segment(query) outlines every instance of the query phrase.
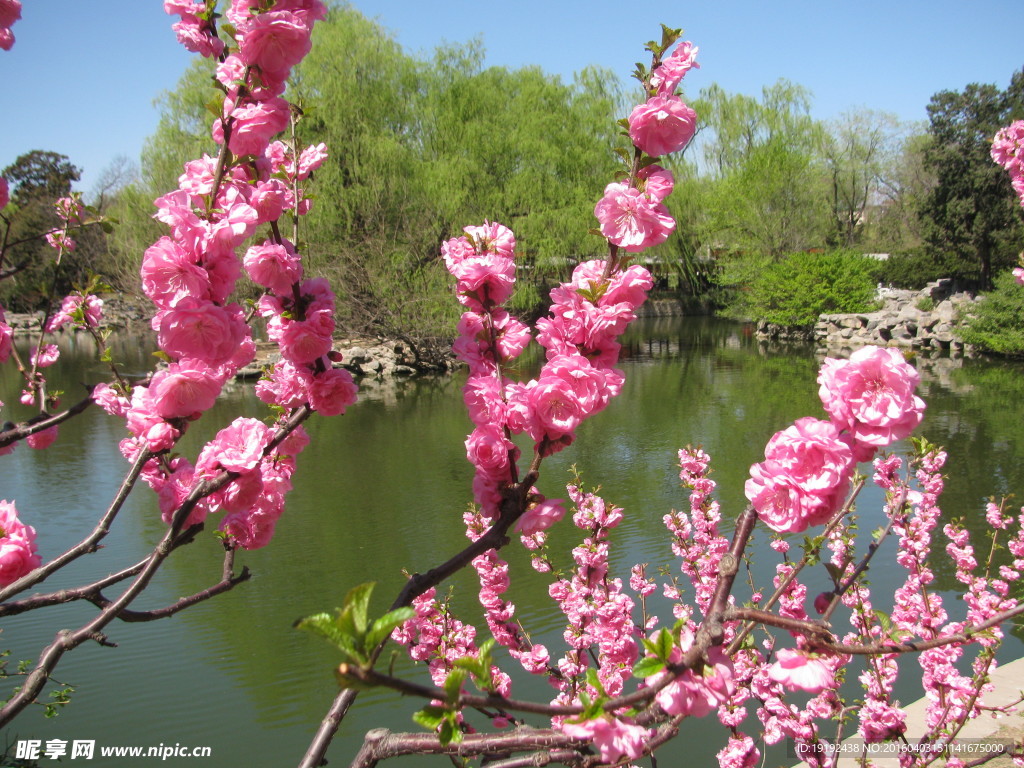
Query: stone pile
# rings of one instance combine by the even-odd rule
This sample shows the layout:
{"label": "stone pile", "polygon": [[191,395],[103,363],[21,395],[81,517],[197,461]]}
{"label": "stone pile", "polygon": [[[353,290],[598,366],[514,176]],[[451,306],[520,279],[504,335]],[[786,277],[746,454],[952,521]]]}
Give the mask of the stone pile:
{"label": "stone pile", "polygon": [[963,352],[964,344],[956,337],[956,330],[977,299],[966,293],[953,293],[951,280],[946,279],[929,283],[922,291],[880,289],[879,297],[884,306],[875,312],[821,315],[813,330],[814,340],[820,345],[830,348],[841,346],[855,347],[868,344]]}

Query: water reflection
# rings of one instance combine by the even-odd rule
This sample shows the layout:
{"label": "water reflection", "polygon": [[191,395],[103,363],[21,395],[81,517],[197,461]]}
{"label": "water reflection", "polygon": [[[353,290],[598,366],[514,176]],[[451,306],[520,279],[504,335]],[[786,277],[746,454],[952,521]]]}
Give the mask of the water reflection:
{"label": "water reflection", "polygon": [[[108,744],[186,743],[212,746],[219,765],[293,764],[303,751],[335,691],[330,670],[338,660],[325,643],[290,628],[295,618],[335,606],[352,585],[376,578],[375,609],[383,610],[403,581],[403,570],[424,570],[463,546],[461,514],[470,498],[471,470],[462,443],[470,426],[461,403],[461,375],[368,385],[361,401],[340,419],[313,419],[308,427],[314,442],[299,463],[296,485],[272,546],[241,558],[255,573],[252,582],[165,622],[111,628],[119,649],[84,648],[69,656],[59,675],[79,687],[71,707],[53,722],[32,711],[19,720],[7,738],[94,738]],[[672,564],[661,520],[668,509],[686,506],[674,465],[678,448],[701,443],[712,455],[723,508],[730,521],[744,505],[743,482],[771,434],[804,415],[822,415],[815,378],[819,362],[811,350],[760,348],[738,324],[705,319],[649,319],[630,331],[623,343],[624,393],[581,429],[576,445],[546,462],[539,487],[548,497],[562,497],[572,464],[628,515],[614,538],[613,570],[623,577],[633,563]],[[1019,426],[1024,420],[1024,383],[1019,366],[970,361],[920,364],[929,409],[920,433],[951,451],[945,509],[981,533],[985,497],[1024,488]],[[34,452],[23,446],[4,460],[0,498],[15,498],[27,521],[36,526],[47,558],[84,535],[110,498],[125,466],[116,448],[122,427],[95,408],[62,428],[60,441],[47,452]],[[53,583],[58,587],[103,575],[140,556],[158,540],[163,530],[152,494],[140,487],[123,514],[108,547]],[[141,607],[155,608],[212,583],[219,577],[219,543],[210,534],[170,561]],[[383,691],[363,694],[328,756],[344,765],[370,726],[412,730],[411,704]],[[518,544],[509,549],[519,615],[539,639],[561,648],[559,624],[551,609],[546,580],[533,572]],[[92,610],[71,605],[5,621],[2,644],[26,659],[60,626],[77,626]],[[182,448],[189,455],[239,413],[262,416],[265,411],[247,384],[228,391],[208,418],[195,424]],[[61,370],[65,390],[98,380],[102,368],[82,355]],[[463,573],[455,579],[456,607],[466,619],[479,620],[472,576]],[[874,584],[891,586],[899,575],[890,550],[871,567]],[[148,351],[126,341],[115,353],[141,371],[148,367]],[[0,371],[0,398],[16,408],[18,383],[5,368]],[[867,494],[860,504],[865,532],[875,527],[880,498]],[[758,575],[768,578],[773,560],[761,535],[754,560]],[[545,697],[551,692],[541,680],[516,680],[518,694]],[[935,558],[941,589],[953,587],[947,559]],[[566,553],[573,543],[572,529],[563,525],[552,538]],[[702,755],[711,756],[721,746],[701,740]],[[917,698],[908,683],[902,700]]]}

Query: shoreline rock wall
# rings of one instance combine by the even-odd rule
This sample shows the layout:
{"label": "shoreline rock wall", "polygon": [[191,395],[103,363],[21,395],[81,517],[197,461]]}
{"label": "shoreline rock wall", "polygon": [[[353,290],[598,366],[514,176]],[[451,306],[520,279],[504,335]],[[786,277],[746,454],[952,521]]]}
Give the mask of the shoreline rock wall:
{"label": "shoreline rock wall", "polygon": [[930,283],[920,291],[879,288],[878,297],[882,304],[880,309],[870,312],[821,315],[813,329],[793,329],[762,322],[757,325],[756,336],[765,340],[814,342],[820,347],[831,350],[869,345],[892,346],[949,353],[956,355],[971,353],[955,334],[971,308],[979,299],[966,292],[954,292],[953,280],[945,279]]}

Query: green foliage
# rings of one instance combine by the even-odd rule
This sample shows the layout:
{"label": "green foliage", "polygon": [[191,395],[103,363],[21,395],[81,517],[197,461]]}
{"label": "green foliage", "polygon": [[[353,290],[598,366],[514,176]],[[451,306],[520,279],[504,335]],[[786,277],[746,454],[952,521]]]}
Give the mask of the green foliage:
{"label": "green foliage", "polygon": [[810,94],[803,88],[784,80],[764,89],[760,102],[744,95],[729,95],[716,85],[704,90],[694,106],[702,122],[703,167],[708,171],[701,202],[706,213],[698,225],[702,231],[701,240],[711,248],[739,252],[768,254],[776,258],[787,252],[823,246],[831,226],[824,167],[819,156],[822,127],[809,117]]}
{"label": "green foliage", "polygon": [[732,313],[785,326],[806,327],[814,324],[820,314],[871,311],[874,307],[874,263],[870,259],[854,252],[836,251],[827,253],[796,253],[779,260],[764,259],[756,263],[750,261],[749,280],[742,288],[736,301],[730,309]]}
{"label": "green foliage", "polygon": [[977,304],[960,335],[964,342],[978,347],[985,351],[1007,356],[1024,357],[1024,288],[1017,283],[1011,272],[1006,271],[997,278],[994,290],[985,296],[985,300]]}
{"label": "green foliage", "polygon": [[459,235],[463,226],[488,219],[500,221],[517,231],[524,292],[512,302],[523,311],[534,308],[549,275],[564,273],[565,264],[600,253],[604,242],[588,235],[596,189],[594,179],[608,178],[616,165],[609,149],[614,139],[613,116],[619,100],[617,83],[607,73],[589,69],[568,85],[534,67],[513,70],[483,66],[484,53],[478,41],[440,48],[428,61],[409,56],[381,28],[350,8],[333,8],[327,24],[319,25],[313,50],[300,69],[291,95],[306,113],[299,127],[301,141],[325,141],[332,156],[316,177],[317,199],[306,236],[311,269],[330,277],[339,294],[342,325],[355,330],[414,333],[419,336],[450,336],[459,312],[450,295],[450,280],[438,255],[440,242]]}
{"label": "green foliage", "polygon": [[[369,617],[369,603],[375,584],[370,582],[355,587],[348,592],[343,605],[334,617],[327,613],[314,614],[296,622],[295,627],[318,635],[337,647],[342,652],[346,664],[353,664],[363,668],[369,668],[375,650],[380,643],[387,639],[395,628],[415,615],[413,609],[407,607],[395,609],[372,621]],[[339,681],[343,687],[358,687],[358,682],[355,678],[339,673]]]}
{"label": "green foliage", "polygon": [[1013,263],[1024,235],[1024,219],[1005,171],[990,159],[991,140],[997,130],[1014,120],[1024,117],[1024,70],[1014,74],[1007,90],[1001,91],[994,85],[969,84],[962,92],[943,91],[934,95],[928,107],[931,142],[925,154],[926,165],[935,173],[936,183],[925,201],[923,212],[927,220],[927,239],[929,244],[963,263],[963,270],[973,270],[984,286],[990,284],[992,275]]}
{"label": "green foliage", "polygon": [[887,260],[877,262],[875,268],[876,282],[902,289],[918,290],[924,288],[930,282],[947,277],[964,277],[960,269],[963,263],[927,248],[917,248],[903,252],[892,253]]}

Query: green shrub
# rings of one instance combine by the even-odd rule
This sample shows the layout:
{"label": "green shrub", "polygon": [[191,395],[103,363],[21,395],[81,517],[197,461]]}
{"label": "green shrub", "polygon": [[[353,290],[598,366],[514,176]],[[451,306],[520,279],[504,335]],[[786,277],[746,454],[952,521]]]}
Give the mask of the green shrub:
{"label": "green shrub", "polygon": [[789,327],[812,326],[822,313],[847,313],[871,311],[876,308],[874,271],[877,263],[861,254],[845,251],[826,253],[795,253],[777,261],[765,260],[749,275],[748,284],[741,289],[732,307],[732,313]]}
{"label": "green shrub", "polygon": [[963,263],[926,249],[922,248],[900,253],[893,253],[887,260],[875,262],[874,276],[875,282],[901,289],[920,290],[930,282],[943,278],[958,278],[970,280],[976,280],[978,276],[976,272],[965,271]]}
{"label": "green shrub", "polygon": [[1024,356],[1024,287],[1018,284],[1009,270],[995,279],[995,288],[976,306],[960,334],[963,342],[976,346],[985,351],[1002,355],[1018,357]]}

